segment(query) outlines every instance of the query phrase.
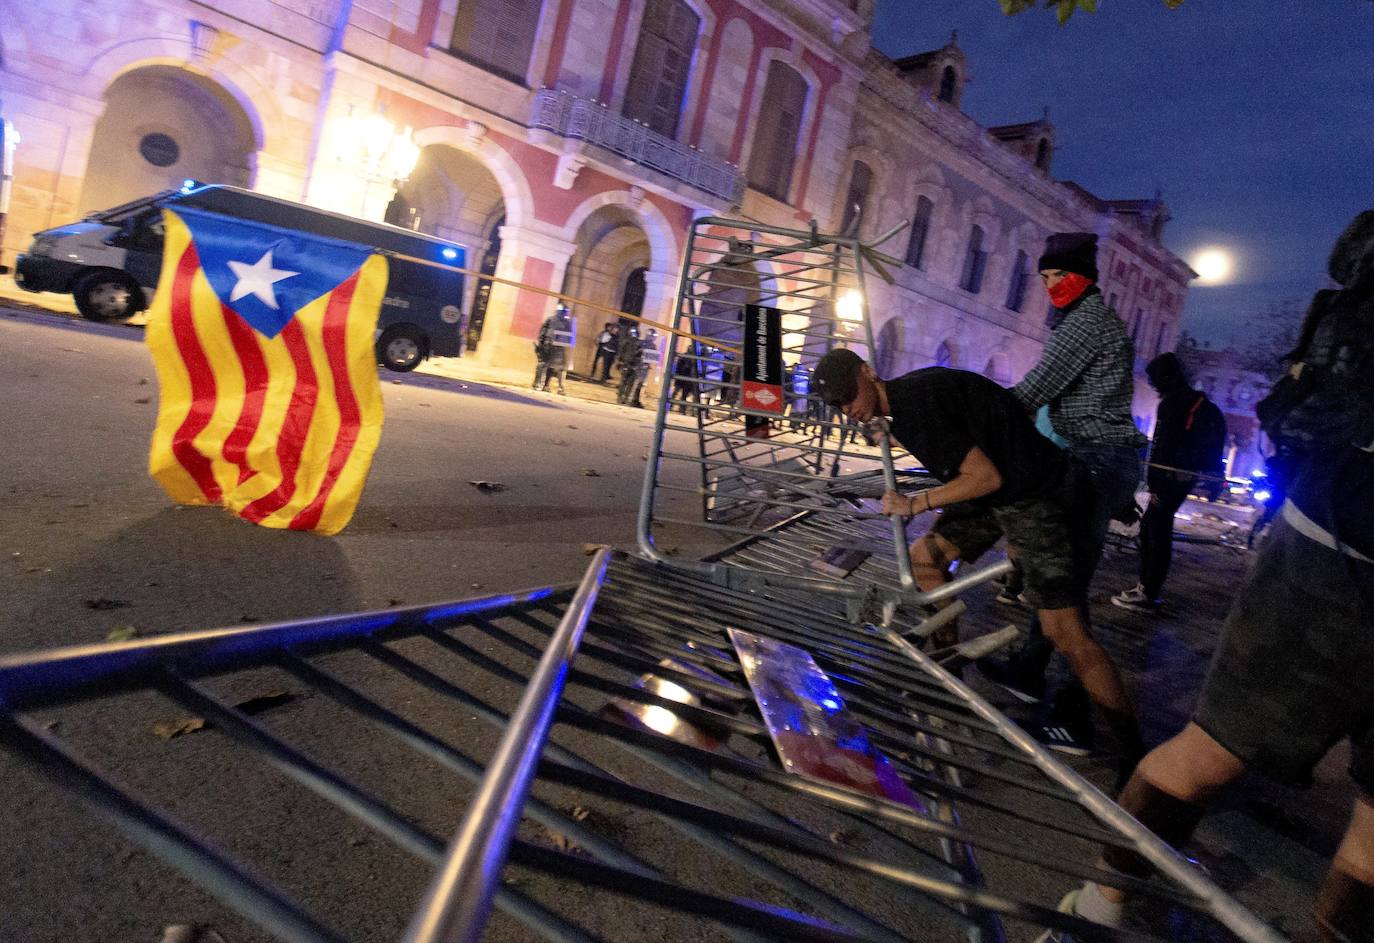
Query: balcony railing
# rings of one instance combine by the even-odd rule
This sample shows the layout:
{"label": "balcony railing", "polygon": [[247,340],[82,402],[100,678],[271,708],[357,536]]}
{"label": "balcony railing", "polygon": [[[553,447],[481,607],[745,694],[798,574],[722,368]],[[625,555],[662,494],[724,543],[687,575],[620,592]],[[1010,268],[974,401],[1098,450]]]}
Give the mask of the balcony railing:
{"label": "balcony railing", "polygon": [[708,156],[699,150],[682,144],[652,130],[642,123],[618,114],[599,103],[561,90],[541,89],[535,97],[531,126],[569,138],[579,139],[601,147],[735,204],[743,197],[744,178],[735,165]]}

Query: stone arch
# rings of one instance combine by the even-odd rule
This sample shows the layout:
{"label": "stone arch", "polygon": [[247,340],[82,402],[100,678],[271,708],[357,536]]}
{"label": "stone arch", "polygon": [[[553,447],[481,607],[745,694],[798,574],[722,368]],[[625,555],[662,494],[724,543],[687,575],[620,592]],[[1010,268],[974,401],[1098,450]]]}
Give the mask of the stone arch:
{"label": "stone arch", "polygon": [[961,363],[961,351],[959,343],[952,338],[946,338],[937,345],[932,355],[932,364],[938,366],[959,367]]}
{"label": "stone arch", "polygon": [[1012,379],[1012,374],[1010,360],[1005,350],[1000,348],[991,352],[983,368],[983,375],[1002,386],[1010,386]]}
{"label": "stone arch", "polygon": [[250,71],[226,56],[216,57],[213,68],[197,54],[188,32],[185,38],[172,36],[140,37],[110,46],[98,53],[81,77],[78,92],[99,101],[111,85],[121,77],[141,69],[157,66],[178,68],[217,85],[236,101],[252,123],[258,149],[278,153],[285,142],[277,139],[286,122],[273,90]]}
{"label": "stone arch", "polygon": [[[575,247],[564,276],[563,291],[568,295],[618,310],[623,298],[627,280],[636,269],[652,270],[652,250],[650,240],[637,215],[621,201],[607,201],[580,216],[580,221],[572,230],[569,239]],[[573,305],[572,312],[577,324],[577,341],[573,356],[574,369],[593,360],[596,337],[604,322],[614,320],[605,311]],[[653,285],[646,279],[646,289],[640,316],[652,317],[657,309],[651,307]]]}
{"label": "stone arch", "polygon": [[882,379],[890,379],[905,373],[909,353],[908,349],[911,339],[911,332],[905,318],[900,313],[888,319],[878,331],[875,341],[875,370]]}
{"label": "stone arch", "polygon": [[572,241],[581,225],[593,214],[604,207],[618,205],[623,207],[634,216],[647,237],[650,249],[651,272],[674,272],[678,254],[678,241],[671,225],[661,210],[637,188],[605,191],[588,198],[572,210],[558,234],[560,238]]}
{"label": "stone arch", "polygon": [[185,178],[251,188],[256,174],[256,157],[261,147],[260,126],[228,90],[203,75],[175,65],[146,65],[121,73],[104,92],[105,108],[94,129],[78,210],[87,211],[115,205],[180,185]]}
{"label": "stone arch", "polygon": [[[413,215],[399,223],[468,247],[468,268],[476,268],[487,252],[496,221],[506,217],[508,210],[500,182],[487,165],[471,153],[443,143],[432,143],[422,148],[414,169],[399,191],[405,206]],[[471,317],[478,279],[467,279],[462,309]],[[481,334],[479,329],[471,338],[475,342]]]}
{"label": "stone arch", "polygon": [[534,200],[531,188],[523,172],[511,154],[486,135],[484,128],[471,122],[467,127],[448,125],[434,126],[413,132],[413,140],[422,150],[433,145],[446,145],[475,159],[494,177],[500,188],[507,225],[518,227],[529,225],[534,213]]}

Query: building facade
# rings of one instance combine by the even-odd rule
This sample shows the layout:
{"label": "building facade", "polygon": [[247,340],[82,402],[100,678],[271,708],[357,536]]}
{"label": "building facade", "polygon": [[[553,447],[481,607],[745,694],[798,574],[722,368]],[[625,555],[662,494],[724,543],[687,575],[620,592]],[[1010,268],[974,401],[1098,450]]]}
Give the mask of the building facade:
{"label": "building facade", "polygon": [[[869,47],[872,0],[222,0],[212,6],[190,0],[0,0],[0,112],[20,133],[2,260],[10,264],[35,231],[192,179],[231,183],[349,214],[399,222],[470,246],[469,265],[484,272],[658,319],[669,318],[688,228],[704,214],[730,214],[781,227],[859,228],[866,238],[908,221],[913,225],[882,249],[906,260],[892,285],[869,286],[879,337],[876,359],[887,374],[942,361],[1012,382],[1034,363],[1046,335],[1046,301],[1032,270],[1046,234],[1066,228],[1100,233],[1103,289],[1132,327],[1142,359],[1172,345],[1190,271],[1160,244],[1166,212],[1158,200],[1107,202],[1050,176],[1055,137],[1048,119],[986,130],[958,110],[968,70],[957,44],[893,63]],[[470,279],[462,304],[476,356],[495,364],[528,364],[533,336],[554,302],[537,292]],[[586,369],[602,313],[581,310],[574,369]]]}

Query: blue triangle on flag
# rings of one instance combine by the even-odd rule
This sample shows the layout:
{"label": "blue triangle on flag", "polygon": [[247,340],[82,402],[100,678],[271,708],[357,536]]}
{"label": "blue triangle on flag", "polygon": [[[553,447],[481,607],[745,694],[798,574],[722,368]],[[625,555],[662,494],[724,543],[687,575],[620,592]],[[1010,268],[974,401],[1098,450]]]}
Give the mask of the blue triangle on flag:
{"label": "blue triangle on flag", "polygon": [[217,297],[260,333],[270,338],[278,335],[300,309],[334,289],[357,271],[374,250],[365,246],[197,210],[172,207],[189,228],[203,270]]}

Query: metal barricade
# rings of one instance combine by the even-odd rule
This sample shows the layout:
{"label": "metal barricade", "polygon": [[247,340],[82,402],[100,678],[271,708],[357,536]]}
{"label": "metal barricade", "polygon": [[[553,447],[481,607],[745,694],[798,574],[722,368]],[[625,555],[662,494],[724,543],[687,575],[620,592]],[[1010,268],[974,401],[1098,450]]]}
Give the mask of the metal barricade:
{"label": "metal barricade", "polygon": [[[1280,940],[1271,930],[891,629],[851,623],[842,596],[773,586],[746,592],[685,569],[600,552],[580,584],[438,606],[79,647],[0,659],[0,743],[276,939],[292,941],[383,940],[423,896],[403,938],[412,943],[486,939],[611,940],[1029,940],[1043,928],[1067,929],[1083,940]],[[900,803],[788,771],[780,764],[729,633],[734,629],[803,648],[833,683],[847,713],[862,726],[918,801]],[[209,728],[167,743],[187,748],[108,758],[125,786],[86,753],[113,750],[105,738],[81,739],[98,717],[166,711],[167,700],[194,714]],[[1165,936],[1145,928],[1108,929],[1053,910],[1058,895],[1086,878],[1125,888],[1166,911]],[[301,837],[306,846],[287,864],[240,834],[206,834],[193,823],[215,803],[231,805],[235,830]],[[228,695],[244,677],[267,672],[290,685],[295,700],[257,717]],[[187,806],[184,796],[155,799],[166,762],[207,765],[206,781],[233,772]],[[1138,881],[1093,865],[1104,842],[1133,848],[1154,864],[1160,876]],[[428,889],[398,877],[411,857],[432,874]]]}
{"label": "metal barricade", "polygon": [[[874,275],[889,279],[883,263],[898,264],[857,238],[785,229],[717,217],[699,219],[690,230],[674,318],[674,327],[640,511],[639,543],[647,557],[663,560],[654,545],[655,527],[668,523],[752,541],[754,550],[713,571],[731,585],[781,585],[871,600],[884,621],[901,605],[918,606],[935,600],[915,586],[901,521],[882,515],[879,500],[885,489],[914,488],[930,481],[908,454],[878,429],[869,441],[811,392],[809,378],[819,357],[836,346],[856,347],[874,358],[875,339],[865,291],[866,280]],[[695,465],[699,473],[700,520],[671,516],[660,509],[660,494],[684,489],[661,480],[657,472],[668,463]],[[859,568],[826,571],[824,556],[849,551]],[[801,515],[807,524],[789,529],[786,548],[775,548],[778,525]],[[990,579],[1005,571],[1005,565],[983,570],[980,579]],[[685,450],[680,446],[683,432],[697,447]]]}

